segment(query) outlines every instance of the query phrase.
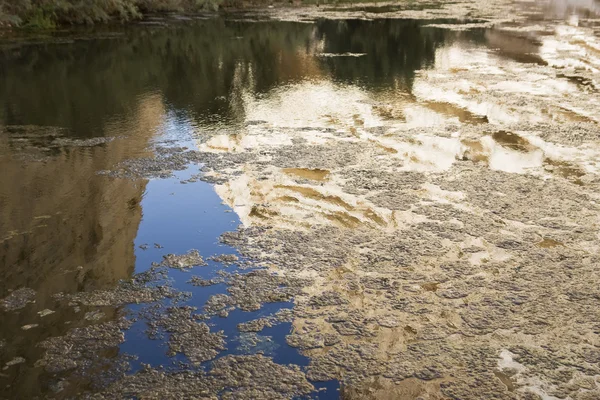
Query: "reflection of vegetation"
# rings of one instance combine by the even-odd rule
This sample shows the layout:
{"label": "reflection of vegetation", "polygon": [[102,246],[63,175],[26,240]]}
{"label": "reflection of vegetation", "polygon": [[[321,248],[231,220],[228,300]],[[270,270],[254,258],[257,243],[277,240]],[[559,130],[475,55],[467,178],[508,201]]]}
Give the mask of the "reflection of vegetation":
{"label": "reflection of vegetation", "polygon": [[111,39],[99,40],[77,40],[73,43],[30,45],[14,49],[6,49],[0,56],[0,103],[4,107],[0,112],[0,121],[9,124],[26,124],[65,126],[82,135],[98,135],[93,130],[101,125],[105,118],[127,112],[140,94],[150,91],[159,91],[175,109],[188,111],[202,119],[210,119],[212,115],[232,116],[226,100],[235,85],[263,92],[280,82],[303,76],[302,68],[288,59],[296,59],[296,52],[310,44],[313,27],[306,24],[264,23],[258,24],[210,20],[196,23],[163,28],[135,28]]}
{"label": "reflection of vegetation", "polygon": [[[443,43],[444,35],[441,30],[420,27],[417,23],[408,21],[322,21],[315,25],[283,22],[247,23],[216,19],[162,28],[137,28],[126,30],[123,35],[103,40],[79,40],[65,44],[30,45],[4,50],[0,55],[0,119],[9,124],[27,124],[65,126],[80,135],[96,135],[106,118],[127,112],[138,96],[149,91],[159,92],[173,109],[187,112],[201,123],[243,120],[243,108],[238,100],[243,93],[264,93],[280,84],[322,76],[350,82],[359,81],[367,87],[404,82],[409,88],[416,70],[433,61],[435,47]],[[314,57],[320,51],[335,53],[351,51],[368,53],[365,57],[356,58],[342,57],[326,58]]]}
{"label": "reflection of vegetation", "polygon": [[400,84],[407,88],[411,87],[415,71],[433,63],[435,55],[435,49],[443,43],[449,32],[438,29],[422,28],[420,22],[414,21],[378,20],[372,21],[349,20],[351,21],[324,21],[320,23],[318,31],[325,44],[324,52],[329,53],[366,53],[365,57],[334,57],[324,59],[328,67],[332,71],[335,78],[350,82],[365,83],[378,86]]}

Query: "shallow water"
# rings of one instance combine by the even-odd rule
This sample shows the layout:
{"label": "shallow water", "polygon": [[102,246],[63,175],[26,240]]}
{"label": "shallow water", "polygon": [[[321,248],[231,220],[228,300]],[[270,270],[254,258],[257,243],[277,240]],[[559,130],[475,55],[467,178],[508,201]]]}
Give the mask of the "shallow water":
{"label": "shallow water", "polygon": [[[494,27],[482,25],[484,16],[436,15],[445,8],[432,2],[433,18],[356,19],[353,13],[421,12],[428,7],[371,6],[341,10],[338,19],[259,22],[240,16],[136,26],[4,40],[0,50],[0,300],[21,288],[32,288],[36,295],[19,309],[0,308],[0,398],[67,398],[102,391],[115,377],[103,378],[101,368],[52,372],[38,362],[46,351],[38,345],[49,338],[64,336],[74,328],[115,320],[122,316],[134,320],[120,344],[103,350],[98,357],[114,361],[127,355],[126,375],[165,365],[166,370],[210,369],[210,361],[193,363],[182,353],[168,355],[170,331],[163,327],[151,334],[148,304],[94,306],[61,300],[54,295],[108,290],[161,262],[165,254],[184,254],[194,248],[204,257],[233,253],[245,261],[236,248],[220,243],[219,236],[241,225],[303,230],[319,227],[390,232],[428,219],[396,204],[405,193],[378,200],[385,187],[352,187],[355,172],[374,171],[398,174],[446,174],[468,161],[487,171],[536,177],[592,190],[597,187],[600,150],[597,139],[583,144],[534,133],[533,124],[596,124],[600,116],[597,105],[598,39],[585,22],[594,18],[576,8],[549,6],[521,22],[494,21]],[[258,311],[231,310],[227,317],[206,315],[211,332],[224,331],[226,348],[216,356],[262,354],[281,364],[299,365],[304,372],[317,352],[302,353],[286,344],[286,335],[304,330],[305,317],[278,323],[254,335],[238,331],[237,325],[296,306],[294,300],[264,304]],[[152,156],[158,149],[178,146],[209,154],[242,156],[221,169],[193,162],[166,178],[110,174],[128,160]],[[190,305],[201,311],[211,296],[228,292],[225,281],[208,286],[190,285],[191,277],[220,280],[219,271],[247,273],[245,267],[207,259],[207,265],[184,270],[170,269],[166,279],[174,290],[190,293],[183,300],[166,299],[153,303],[160,314],[169,306]],[[309,396],[317,398],[358,398],[387,398],[385,383],[343,389],[338,378],[310,381],[318,391]],[[465,194],[426,183],[413,194],[425,201],[456,205]],[[323,275],[308,268],[298,276],[316,278],[316,284],[303,290],[312,295],[330,287],[320,279],[344,280],[345,271]],[[430,386],[408,379],[395,395],[438,397]],[[563,240],[542,237],[535,243],[539,248],[563,251]],[[369,297],[348,292],[349,302],[369,314]],[[417,285],[434,296],[440,283],[427,280]],[[500,370],[491,372],[514,391],[512,379]],[[496,261],[504,260],[497,248],[484,256]],[[418,331],[406,324],[403,334],[415,336]],[[278,265],[259,264],[278,272]],[[576,4],[593,13],[593,7]],[[460,210],[474,206],[467,201]]]}

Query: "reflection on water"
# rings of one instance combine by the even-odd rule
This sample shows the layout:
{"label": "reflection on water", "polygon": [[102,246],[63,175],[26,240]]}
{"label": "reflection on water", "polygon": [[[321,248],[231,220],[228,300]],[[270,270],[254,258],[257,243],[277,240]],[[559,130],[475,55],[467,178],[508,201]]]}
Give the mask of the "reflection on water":
{"label": "reflection on water", "polygon": [[[43,369],[33,367],[43,350],[33,345],[48,337],[64,335],[72,327],[93,323],[81,317],[87,311],[107,321],[119,314],[118,310],[82,310],[61,309],[51,295],[108,288],[129,277],[136,269],[143,270],[162,253],[187,251],[185,240],[171,241],[197,225],[172,216],[167,224],[163,215],[171,206],[192,217],[192,205],[143,181],[115,179],[95,174],[127,159],[144,155],[155,140],[188,141],[189,131],[176,121],[188,119],[195,129],[234,129],[251,120],[270,120],[276,113],[284,125],[295,119],[299,126],[310,126],[312,117],[321,118],[316,110],[332,100],[326,93],[322,101],[309,95],[316,92],[309,82],[337,82],[355,92],[357,83],[374,89],[393,87],[404,92],[409,91],[417,70],[432,64],[436,48],[453,35],[438,29],[428,29],[413,21],[322,21],[312,25],[276,22],[254,23],[211,20],[160,28],[135,28],[109,38],[4,47],[0,59],[0,124],[0,162],[3,173],[0,182],[1,273],[0,298],[8,296],[16,288],[27,287],[36,290],[36,302],[17,312],[2,312],[0,338],[7,343],[0,351],[0,366],[19,356],[26,362],[6,369],[0,376],[3,390],[10,396],[31,396],[49,389]],[[282,188],[281,201],[293,201],[299,196],[348,210],[352,207],[340,197],[322,194],[314,189],[291,185]],[[290,168],[282,171],[291,177],[319,182],[328,180],[329,171],[316,168]],[[255,145],[235,134],[212,141],[212,147],[229,151]],[[235,226],[222,226],[207,237],[187,244],[211,253],[218,234]],[[279,106],[259,104],[261,96],[275,96],[282,94]],[[365,53],[363,57],[319,57],[323,54]],[[332,126],[340,112],[340,105],[329,104]],[[336,218],[351,226],[357,218],[341,213]],[[144,251],[133,244],[159,243],[156,249]],[[145,346],[124,347],[141,353],[157,351]],[[289,98],[288,85],[299,85],[296,98]],[[256,205],[247,212],[255,218],[264,217]],[[166,225],[178,230],[161,239]],[[56,311],[42,318],[38,313],[46,310]],[[199,203],[200,211],[209,206],[208,200]],[[20,327],[38,325],[26,331]],[[151,222],[157,218],[162,228]]]}
{"label": "reflection on water", "polygon": [[[11,290],[23,287],[32,288],[37,292],[35,303],[16,313],[3,313],[0,336],[8,341],[7,349],[0,352],[2,364],[17,355],[25,358],[29,369],[43,351],[33,345],[48,337],[63,335],[71,327],[81,325],[81,315],[65,309],[44,317],[44,310],[55,311],[56,303],[51,296],[59,292],[69,293],[112,287],[121,279],[126,279],[134,272],[135,258],[133,244],[142,215],[141,202],[146,183],[121,180],[112,180],[96,175],[97,171],[111,167],[116,163],[142,152],[163,121],[165,108],[159,96],[149,95],[138,99],[125,120],[108,122],[104,127],[105,134],[110,136],[127,132],[135,137],[89,147],[56,145],[57,141],[68,138],[69,131],[33,126],[0,128],[1,153],[0,164],[3,173],[0,180],[0,231],[3,235],[0,245],[0,297],[5,297]],[[40,370],[19,374],[19,379],[12,382],[9,393],[35,395],[42,383],[37,381]],[[116,310],[102,310],[108,317],[116,315]],[[16,371],[13,367],[5,378],[12,380]],[[21,328],[28,324],[39,325],[25,332]]]}
{"label": "reflection on water", "polygon": [[[192,24],[150,29],[139,28],[110,39],[94,40],[78,40],[71,44],[55,45],[37,45],[6,48],[0,61],[0,96],[3,106],[0,112],[0,119],[6,124],[16,125],[25,124],[66,127],[79,136],[102,136],[105,120],[129,111],[139,95],[155,89],[161,93],[166,103],[179,112],[188,112],[204,126],[237,122],[244,120],[244,110],[239,108],[239,97],[246,91],[257,94],[264,93],[282,84],[323,77],[350,83],[373,85],[409,87],[416,70],[432,63],[435,50],[450,34],[441,30],[422,28],[419,22],[377,21],[323,21],[313,24],[275,22],[249,23],[219,20],[209,20]],[[366,57],[316,58],[316,53],[366,53]]]}
{"label": "reflection on water", "polygon": [[[586,168],[561,160],[569,156],[583,163],[597,154],[560,148],[518,132],[498,129],[458,135],[456,126],[521,121],[514,105],[476,96],[491,89],[513,93],[520,91],[543,97],[560,90],[567,102],[577,91],[563,80],[547,88],[548,77],[538,75],[524,80],[531,85],[505,80],[521,62],[547,66],[542,40],[505,31],[477,29],[462,33],[423,25],[433,23],[410,20],[325,20],[312,23],[234,21],[217,19],[154,27],[133,27],[106,38],[5,46],[0,48],[0,240],[0,299],[23,286],[36,291],[35,302],[14,313],[0,309],[0,369],[0,393],[14,399],[55,392],[56,398],[88,388],[87,383],[63,393],[36,363],[43,351],[34,345],[49,337],[64,335],[70,328],[94,323],[99,310],[103,321],[114,319],[127,308],[75,309],[61,305],[51,295],[109,288],[147,268],[167,253],[182,253],[197,247],[204,256],[226,252],[216,244],[219,234],[235,228],[236,223],[304,227],[322,224],[351,228],[363,225],[378,229],[395,229],[404,217],[402,206],[374,204],[365,197],[345,189],[344,168],[359,170],[382,166],[395,173],[410,171],[429,173],[443,171],[464,160],[486,163],[491,169],[556,175],[580,183]],[[260,152],[265,164],[276,161],[259,170],[250,165],[236,164],[236,178],[214,188],[204,182],[180,183],[199,171],[194,167],[167,181],[127,180],[97,174],[133,157],[149,156],[155,143],[194,146],[214,154]],[[161,344],[146,340],[144,329],[136,326],[121,349],[152,365],[169,361]],[[439,383],[408,380],[389,393],[387,380],[373,383],[378,398],[422,395],[439,389]],[[225,291],[223,286],[190,289],[187,275],[175,273],[173,279],[195,297],[188,303],[200,308],[209,295]],[[551,104],[545,112],[534,110],[527,118],[538,121],[566,118],[565,113],[595,117],[573,106],[561,114]],[[278,344],[267,347],[279,362],[299,362],[300,356],[286,344],[280,331]],[[287,165],[284,146],[302,144],[306,165]],[[233,336],[236,324],[216,318],[211,323]],[[366,393],[344,388],[342,398],[366,398]],[[319,154],[311,146],[331,145],[335,152]],[[539,247],[561,246],[552,239],[543,239]],[[320,398],[338,396],[334,388]],[[16,357],[23,357],[26,362],[13,364]]]}

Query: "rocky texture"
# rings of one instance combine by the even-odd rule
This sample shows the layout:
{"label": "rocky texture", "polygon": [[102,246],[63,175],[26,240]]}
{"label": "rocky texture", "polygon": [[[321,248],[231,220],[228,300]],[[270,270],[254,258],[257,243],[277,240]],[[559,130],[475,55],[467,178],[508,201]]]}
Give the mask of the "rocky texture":
{"label": "rocky texture", "polygon": [[[521,399],[554,398],[591,399],[600,397],[599,281],[598,126],[594,68],[580,69],[577,62],[564,66],[556,64],[581,52],[575,35],[553,58],[533,40],[534,51],[505,55],[498,34],[539,27],[526,26],[529,16],[539,16],[534,8],[514,15],[524,26],[505,25],[485,33],[489,49],[467,44],[451,49],[461,54],[414,75],[411,95],[396,101],[370,93],[347,103],[366,118],[345,109],[341,120],[314,127],[283,126],[277,122],[248,123],[234,135],[199,134],[199,151],[158,148],[156,157],[124,163],[113,175],[123,177],[164,177],[190,163],[205,163],[201,179],[212,182],[225,203],[238,213],[244,226],[221,237],[223,242],[237,248],[244,260],[269,268],[222,276],[227,292],[211,296],[200,316],[188,308],[158,308],[149,326],[157,333],[165,332],[171,354],[184,353],[194,365],[215,358],[224,347],[222,334],[213,332],[202,320],[216,315],[226,318],[231,310],[258,311],[264,303],[294,301],[294,310],[283,319],[294,327],[285,340],[311,359],[306,371],[276,364],[264,355],[226,356],[215,361],[206,373],[191,366],[176,372],[149,367],[133,375],[123,377],[95,397],[186,398],[290,398],[307,395],[313,389],[308,381],[342,380],[344,398]],[[396,5],[376,16],[435,18],[477,17],[479,27],[501,22],[516,6],[511,2],[458,2],[418,10]],[[71,361],[59,358],[68,341],[57,338],[48,342],[45,366],[55,371],[89,365],[90,353],[81,349]],[[122,340],[112,326],[103,325],[67,335],[69,343],[86,343],[86,337],[97,336],[89,352],[109,347]],[[280,321],[273,315],[238,324],[240,342],[257,348],[269,340],[255,334]],[[583,23],[579,30],[532,18],[548,34],[535,38],[541,42],[574,31],[593,42]],[[160,267],[186,268],[204,263],[196,252],[166,259]],[[294,20],[334,17],[338,11],[313,9],[287,15]],[[374,18],[376,13],[349,7],[336,16]],[[575,83],[565,74],[576,74],[592,84]],[[454,20],[450,29],[473,28]],[[424,114],[410,120],[409,115],[416,110]],[[307,171],[322,171],[318,180]],[[213,282],[195,279],[199,286]]]}
{"label": "rocky texture", "polygon": [[0,301],[0,305],[3,309],[7,311],[11,311],[18,310],[24,308],[28,304],[34,301],[36,293],[33,289],[27,288],[22,288],[16,290],[12,292],[6,297]]}
{"label": "rocky texture", "polygon": [[306,280],[297,278],[288,278],[273,274],[265,270],[256,270],[243,274],[232,274],[228,280],[228,284],[227,295],[223,294],[214,295],[207,302],[205,309],[209,314],[214,314],[230,310],[234,308],[239,308],[245,311],[255,311],[259,309],[263,303],[271,303],[289,301],[300,292],[301,284]]}
{"label": "rocky texture", "polygon": [[[496,55],[484,50],[485,56],[474,52],[468,69],[455,66],[423,71],[415,81],[415,100],[389,107],[424,107],[448,118],[432,126],[413,126],[401,120],[373,127],[378,105],[368,104],[371,126],[355,122],[336,123],[335,129],[277,127],[277,133],[286,135],[286,142],[225,151],[211,148],[212,137],[199,147],[219,163],[206,163],[206,172],[221,179],[215,190],[241,217],[244,227],[222,236],[223,243],[236,247],[244,258],[268,267],[293,293],[279,299],[294,299],[293,331],[285,340],[310,358],[307,377],[314,380],[342,379],[345,392],[363,398],[385,398],[386,391],[402,398],[460,399],[592,398],[600,396],[598,354],[598,262],[600,211],[597,192],[600,183],[597,162],[598,112],[589,105],[588,91],[561,84],[551,63],[513,61],[489,65]],[[268,143],[274,129],[265,124],[246,127],[247,143]],[[217,295],[210,300],[207,309],[214,314],[240,304],[230,296]],[[463,103],[440,105],[428,97],[441,87]],[[239,324],[240,331],[259,332],[272,323],[265,317]],[[284,172],[288,170],[327,170],[327,180],[316,180]],[[260,290],[256,300],[237,294],[251,311],[271,296]],[[542,82],[564,88],[560,96],[546,90]],[[279,285],[260,284],[267,292],[280,293]],[[229,283],[231,294],[243,289],[234,280]],[[526,76],[537,76],[535,87],[528,86]],[[242,161],[239,165],[222,169],[222,165]]]}
{"label": "rocky texture", "polygon": [[177,308],[169,308],[164,314],[160,314],[156,320],[151,320],[149,325],[153,328],[162,328],[169,336],[168,342],[169,350],[169,355],[174,355],[178,353],[184,354],[192,363],[197,364],[213,359],[221,350],[225,350],[225,344],[223,332],[210,333],[210,329],[206,323],[197,321],[197,318],[192,314],[195,309],[190,307],[179,307]]}
{"label": "rocky texture", "polygon": [[180,255],[170,254],[163,256],[163,260],[160,265],[175,269],[186,270],[196,266],[206,266],[207,264],[203,258],[197,250],[190,250],[188,253]]}
{"label": "rocky texture", "polygon": [[289,367],[273,363],[270,359],[260,355],[250,356],[228,356],[215,361],[210,373],[224,390],[220,396],[224,399],[287,399],[310,393],[314,388],[307,380],[303,372],[297,367]]}
{"label": "rocky texture", "polygon": [[[110,290],[98,290],[90,292],[80,292],[72,294],[59,293],[54,295],[54,299],[66,301],[73,305],[78,304],[88,306],[120,306],[128,304],[151,303],[167,298],[176,301],[184,299],[188,294],[175,290],[167,280],[167,273],[164,266],[155,265],[147,271],[135,275],[132,279],[120,282],[118,286]],[[188,260],[188,255],[182,255],[183,260]]]}
{"label": "rocky texture", "polygon": [[80,375],[111,362],[103,357],[102,353],[108,350],[117,348],[124,340],[124,335],[122,331],[129,328],[132,323],[124,319],[99,324],[71,330],[67,335],[48,339],[39,345],[46,350],[43,358],[38,361],[36,365],[43,367],[49,372],[53,373],[74,370]]}
{"label": "rocky texture", "polygon": [[287,322],[291,322],[293,318],[293,310],[289,309],[282,309],[275,313],[275,314],[238,324],[238,329],[242,332],[261,332],[264,328],[268,328],[280,323]]}
{"label": "rocky texture", "polygon": [[183,170],[191,163],[198,163],[203,161],[198,152],[184,148],[176,147],[157,147],[154,152],[156,154],[152,157],[140,158],[125,161],[112,170],[108,171],[102,171],[101,173],[114,177],[131,179],[148,178],[164,178],[172,176],[173,172]]}
{"label": "rocky texture", "polygon": [[187,398],[210,399],[220,398],[227,399],[290,399],[309,394],[314,388],[298,368],[284,366],[274,363],[271,359],[261,355],[241,356],[228,355],[215,361],[207,374],[197,371],[184,371],[174,373],[148,368],[134,375],[125,377],[102,392],[88,397],[95,399],[108,399],[126,395],[144,398],[176,399]]}
{"label": "rocky texture", "polygon": [[207,259],[209,260],[221,263],[225,265],[231,265],[236,263],[240,260],[239,259],[236,255],[232,254],[220,254],[222,255],[212,256]]}

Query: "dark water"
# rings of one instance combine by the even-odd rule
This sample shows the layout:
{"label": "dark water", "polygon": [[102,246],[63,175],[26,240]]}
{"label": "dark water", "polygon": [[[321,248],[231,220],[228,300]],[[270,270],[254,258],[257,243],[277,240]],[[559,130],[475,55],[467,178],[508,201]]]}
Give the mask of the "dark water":
{"label": "dark water", "polygon": [[[409,96],[416,71],[433,65],[437,48],[455,41],[482,41],[483,32],[473,31],[467,35],[436,28],[425,28],[420,21],[366,21],[348,20],[307,23],[277,22],[245,22],[216,19],[157,26],[138,26],[101,33],[80,32],[5,43],[0,47],[0,282],[0,299],[9,295],[12,290],[25,287],[36,290],[36,302],[18,311],[0,311],[0,398],[63,397],[49,388],[53,377],[34,364],[44,353],[36,344],[49,337],[65,335],[72,327],[90,324],[71,308],[61,308],[51,295],[109,288],[156,263],[167,253],[183,253],[195,247],[204,256],[226,253],[235,254],[236,250],[219,244],[218,236],[236,228],[240,221],[222,202],[210,183],[196,182],[184,185],[179,182],[198,172],[196,165],[170,179],[140,180],[115,179],[96,172],[113,168],[121,161],[151,154],[153,145],[161,144],[194,146],[197,138],[214,130],[234,131],[248,122],[242,96],[258,98],[293,83],[327,81],[375,93],[392,87]],[[110,356],[120,352],[139,356],[131,365],[134,372],[143,363],[169,365],[174,360],[166,355],[164,342],[147,340],[142,321],[126,332],[126,342]],[[291,328],[289,322],[266,330],[260,334],[272,337],[272,346],[261,350],[279,362],[305,366],[309,360],[285,344],[285,336]],[[293,304],[269,304],[255,313],[234,312],[228,318],[211,320],[215,330],[223,329],[228,337],[228,350],[219,355],[241,352],[236,324]],[[189,304],[201,308],[210,295],[225,291],[225,286],[195,287],[186,284],[190,273],[170,272],[176,286],[194,294]],[[111,142],[80,146],[59,139],[114,138]],[[315,384],[328,390],[319,393],[319,398],[338,398],[337,382]],[[193,275],[214,276],[217,266],[212,264]],[[124,309],[105,309],[106,320],[128,311]],[[23,363],[3,368],[14,357],[24,357]],[[37,313],[47,308],[56,312],[43,318]],[[332,57],[346,52],[361,56]],[[27,330],[21,329],[30,323],[39,325]]]}

